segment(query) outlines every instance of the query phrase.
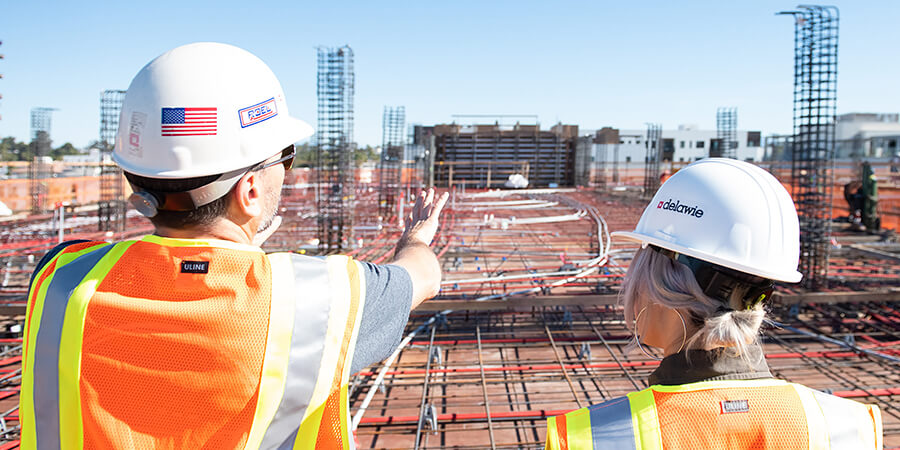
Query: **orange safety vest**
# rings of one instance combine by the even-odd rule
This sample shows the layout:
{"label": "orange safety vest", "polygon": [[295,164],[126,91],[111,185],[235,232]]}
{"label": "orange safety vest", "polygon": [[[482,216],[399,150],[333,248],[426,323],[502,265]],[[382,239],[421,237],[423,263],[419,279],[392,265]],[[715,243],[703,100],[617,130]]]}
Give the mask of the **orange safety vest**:
{"label": "orange safety vest", "polygon": [[879,408],[830,395],[796,384],[774,379],[709,381],[678,385],[656,385],[604,403],[580,409],[548,419],[546,449],[642,449],[685,448],[708,449],[841,449],[854,450],[882,448],[882,424]]}
{"label": "orange safety vest", "polygon": [[364,273],[358,262],[346,256],[316,258],[287,253],[265,254],[257,247],[222,241],[175,239],[148,236],[139,241],[78,243],[65,248],[36,274],[28,296],[20,403],[21,443],[23,449],[140,448],[322,448],[349,449],[347,383],[365,297]]}

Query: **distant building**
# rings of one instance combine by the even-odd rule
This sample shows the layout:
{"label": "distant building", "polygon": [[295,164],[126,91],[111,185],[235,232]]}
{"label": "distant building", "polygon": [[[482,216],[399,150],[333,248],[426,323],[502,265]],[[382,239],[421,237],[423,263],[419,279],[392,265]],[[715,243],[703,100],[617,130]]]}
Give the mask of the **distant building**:
{"label": "distant building", "polygon": [[849,113],[836,116],[835,138],[837,142],[836,157],[842,159],[862,158],[871,159],[889,159],[898,154],[900,139],[900,113]]}
{"label": "distant building", "polygon": [[[663,149],[662,161],[675,162],[689,162],[709,157],[711,149],[714,155],[721,147],[716,130],[700,130],[696,125],[680,125],[676,130],[662,130]],[[647,155],[646,129],[640,130],[626,129],[618,130],[606,128],[598,132],[594,147],[595,162],[643,163]],[[748,161],[761,161],[764,154],[761,139],[761,131],[738,130],[735,154],[737,159]],[[610,142],[610,136],[614,135],[610,130],[618,131],[618,143]]]}
{"label": "distant building", "polygon": [[[429,137],[429,146],[433,146],[432,176],[436,186],[449,186],[464,184],[473,187],[500,187],[514,174],[522,175],[529,180],[529,185],[536,187],[559,186],[571,186],[575,183],[576,155],[576,143],[578,136],[578,126],[558,124],[547,130],[542,130],[539,125],[471,125],[443,124],[432,127],[420,127],[416,133]],[[424,141],[424,137],[413,141]],[[588,148],[581,151],[592,151]]]}

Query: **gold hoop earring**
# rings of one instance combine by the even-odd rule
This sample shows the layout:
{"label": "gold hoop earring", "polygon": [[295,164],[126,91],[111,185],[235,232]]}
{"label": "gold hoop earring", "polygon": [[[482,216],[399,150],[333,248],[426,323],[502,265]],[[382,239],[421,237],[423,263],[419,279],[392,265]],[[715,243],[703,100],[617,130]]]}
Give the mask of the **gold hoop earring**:
{"label": "gold hoop earring", "polygon": [[660,361],[663,359],[650,354],[643,346],[641,342],[638,330],[639,326],[638,322],[641,316],[647,307],[645,305],[638,314],[635,319],[634,324],[635,327],[634,332],[635,340],[639,348],[644,355],[653,360]]}
{"label": "gold hoop earring", "polygon": [[677,309],[671,308],[672,310],[676,312],[681,320],[683,328],[683,337],[681,345],[679,349],[676,353],[680,353],[684,348],[686,341],[686,324],[683,318],[683,317]]}

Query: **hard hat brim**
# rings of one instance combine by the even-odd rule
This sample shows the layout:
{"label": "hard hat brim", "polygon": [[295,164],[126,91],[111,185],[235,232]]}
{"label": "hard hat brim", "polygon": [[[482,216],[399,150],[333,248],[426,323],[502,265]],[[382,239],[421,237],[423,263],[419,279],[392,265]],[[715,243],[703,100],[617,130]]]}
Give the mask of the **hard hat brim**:
{"label": "hard hat brim", "polygon": [[796,283],[802,279],[802,274],[796,270],[788,272],[773,272],[751,267],[721,258],[713,254],[683,246],[663,239],[634,232],[621,231],[611,232],[611,238],[639,243],[640,245],[650,244],[690,256],[715,264],[749,274],[781,282]]}

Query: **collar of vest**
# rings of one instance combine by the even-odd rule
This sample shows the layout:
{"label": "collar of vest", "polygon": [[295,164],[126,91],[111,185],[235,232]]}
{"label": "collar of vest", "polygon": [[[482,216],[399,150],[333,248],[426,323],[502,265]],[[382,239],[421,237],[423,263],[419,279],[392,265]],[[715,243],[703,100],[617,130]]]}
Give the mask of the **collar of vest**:
{"label": "collar of vest", "polygon": [[236,250],[264,253],[264,251],[258,246],[217,239],[201,238],[197,239],[185,238],[171,238],[154,235],[147,235],[140,239],[142,241],[156,244],[168,247],[205,247],[226,248]]}
{"label": "collar of vest", "polygon": [[649,376],[650,385],[678,385],[704,381],[741,380],[767,378],[773,378],[761,349],[757,343],[747,347],[747,354],[743,356],[735,356],[730,349],[720,348],[708,351],[696,349],[687,350],[665,357],[655,371]]}

